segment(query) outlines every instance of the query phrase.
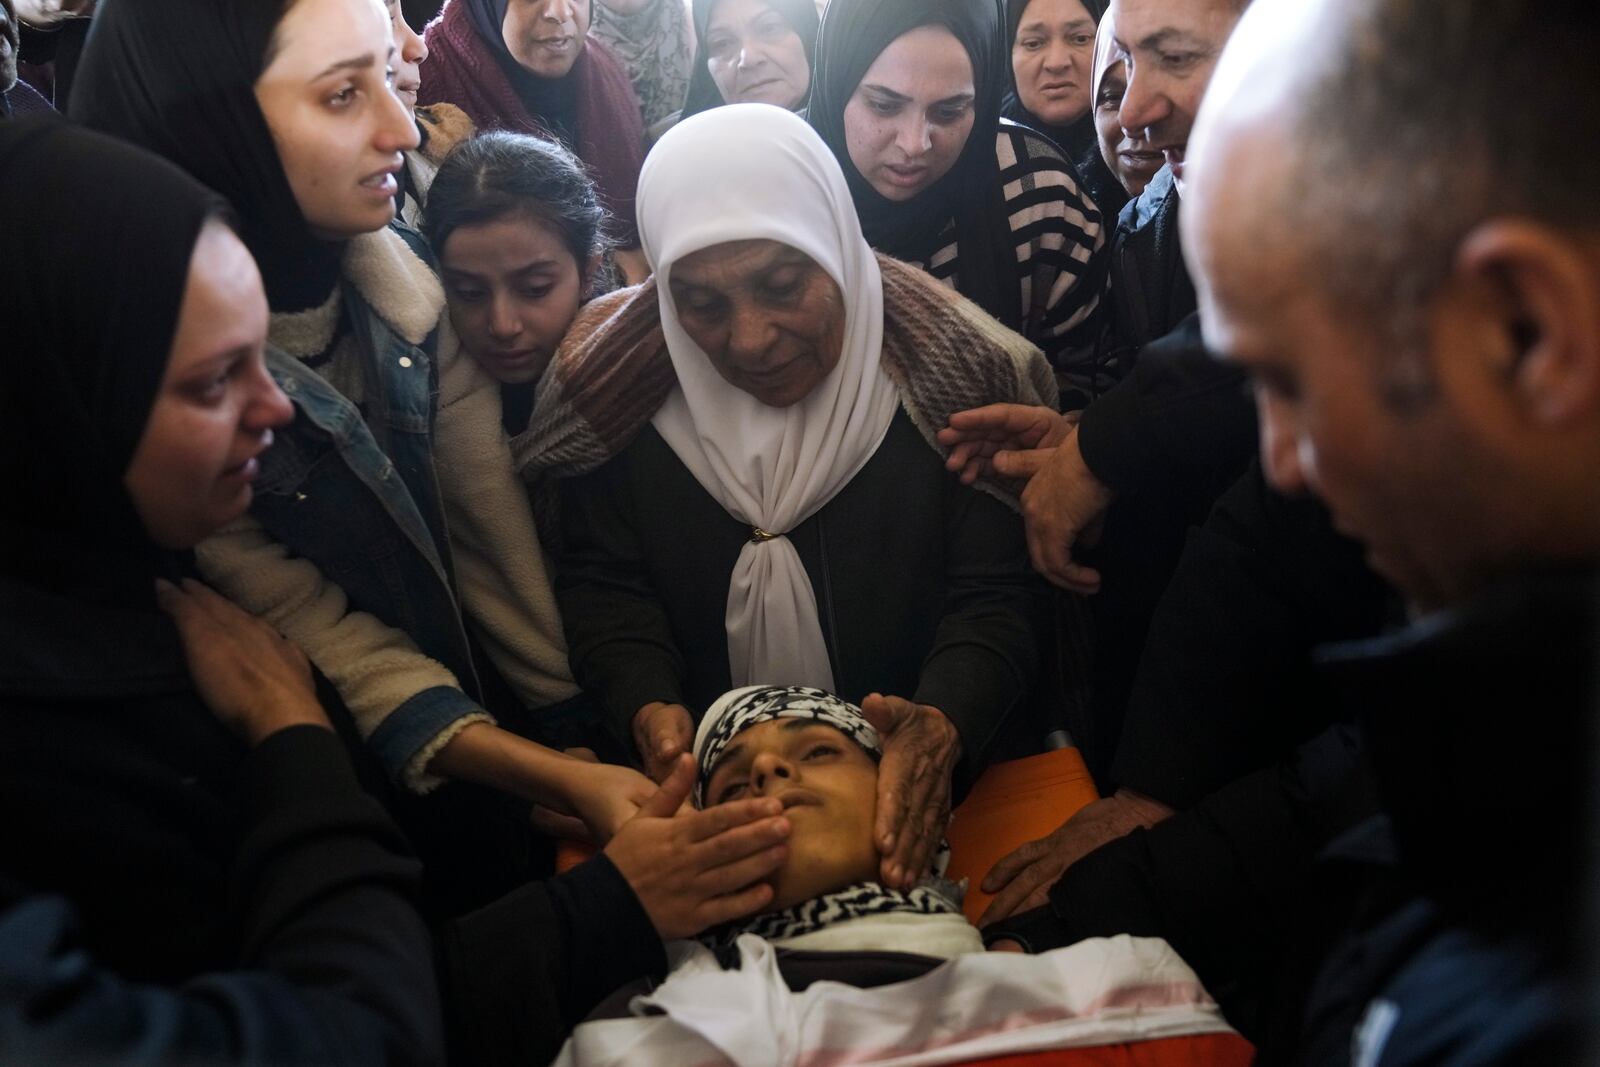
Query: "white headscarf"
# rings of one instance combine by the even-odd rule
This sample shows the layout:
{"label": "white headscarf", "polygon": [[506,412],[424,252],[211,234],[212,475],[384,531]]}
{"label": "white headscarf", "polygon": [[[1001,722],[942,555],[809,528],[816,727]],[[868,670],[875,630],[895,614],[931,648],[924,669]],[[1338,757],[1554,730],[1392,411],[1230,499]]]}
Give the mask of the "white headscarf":
{"label": "white headscarf", "polygon": [[[753,529],[731,572],[725,618],[733,686],[757,683],[835,687],[810,578],[786,534],[825,505],[859,472],[880,445],[899,404],[898,391],[880,365],[884,299],[879,266],[862,232],[847,185],[834,156],[806,122],[775,105],[741,104],[712,109],[681,122],[660,140],[645,160],[636,194],[640,235],[658,284],[661,320],[678,385],[652,421],[657,431],[703,487],[733,516]],[[841,361],[807,398],[787,408],[770,407],[725,380],[680,325],[668,284],[673,263],[713,244],[751,239],[774,239],[808,254],[839,284],[847,313]],[[756,529],[778,536],[756,541]]]}

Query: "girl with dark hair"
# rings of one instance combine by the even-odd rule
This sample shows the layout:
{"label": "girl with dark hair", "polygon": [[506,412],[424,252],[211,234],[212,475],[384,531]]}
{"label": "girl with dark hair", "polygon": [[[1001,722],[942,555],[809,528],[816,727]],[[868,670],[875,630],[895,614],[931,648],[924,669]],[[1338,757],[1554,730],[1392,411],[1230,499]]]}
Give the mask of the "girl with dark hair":
{"label": "girl with dark hair", "polygon": [[[385,8],[374,0],[300,0],[286,6],[235,0],[114,0],[102,6],[73,101],[77,119],[158,151],[231,198],[261,269],[272,311],[270,366],[299,416],[264,457],[251,513],[200,544],[197,559],[208,582],[297,642],[332,681],[388,774],[410,793],[425,794],[452,777],[491,786],[579,817],[602,839],[617,830],[651,787],[636,771],[586,764],[503,731],[487,712],[485,678],[510,682],[509,710],[552,707],[576,697],[557,611],[542,568],[529,510],[497,423],[478,420],[474,397],[497,403],[494,383],[460,356],[430,254],[419,234],[392,226],[401,153],[417,145],[416,125],[387,82],[394,51]],[[454,828],[442,837],[451,845],[465,836]]]}
{"label": "girl with dark hair", "polygon": [[728,103],[770,103],[795,112],[803,108],[809,98],[813,58],[820,20],[813,0],[693,0],[693,17],[698,44],[682,118]]}
{"label": "girl with dark hair", "polygon": [[1073,167],[1048,139],[1000,118],[1008,68],[1001,46],[1000,11],[994,0],[831,0],[823,16],[807,118],[840,161],[865,234],[875,249],[923,268],[1041,347],[1058,373],[1065,405],[1079,408],[1111,383],[1093,357],[1104,272],[1101,215],[1081,190]]}
{"label": "girl with dark hair", "polygon": [[[499,128],[558,139],[574,151],[594,177],[603,206],[619,221],[618,245],[625,252],[639,248],[634,221],[634,196],[646,145],[640,106],[626,72],[608,48],[590,35],[591,0],[449,0],[440,16],[424,33],[431,54],[423,66],[419,104],[451,103],[463,109],[479,129]],[[618,257],[632,281],[643,280],[642,257],[635,251]]]}
{"label": "girl with dark hair", "polygon": [[580,161],[556,142],[493,130],[460,144],[445,160],[434,180],[422,222],[423,232],[438,255],[452,322],[465,350],[501,387],[501,420],[508,435],[526,431],[535,386],[583,303],[593,294],[602,272],[606,217]]}

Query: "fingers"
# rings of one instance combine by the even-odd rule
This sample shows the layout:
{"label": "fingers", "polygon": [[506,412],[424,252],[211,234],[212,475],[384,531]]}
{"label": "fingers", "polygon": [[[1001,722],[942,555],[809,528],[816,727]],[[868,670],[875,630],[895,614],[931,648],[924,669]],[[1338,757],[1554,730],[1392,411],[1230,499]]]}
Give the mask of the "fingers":
{"label": "fingers", "polygon": [[574,816],[563,815],[541,805],[536,805],[530,811],[529,820],[535,829],[548,836],[559,839],[593,843],[593,836],[581,819]]}
{"label": "fingers", "polygon": [[692,744],[693,723],[687,709],[680,705],[655,703],[642,707],[635,717],[633,725],[634,739],[649,777],[657,781],[664,781],[679,755],[688,751]]}
{"label": "fingers", "polygon": [[1038,868],[1034,867],[1017,879],[1002,893],[996,896],[985,911],[979,918],[978,925],[982,927],[1034,908],[1043,906],[1049,902],[1048,889],[1053,880],[1048,877],[1035,874]]}
{"label": "fingers", "polygon": [[772,900],[775,890],[770,884],[760,883],[736,893],[732,893],[717,897],[703,903],[697,910],[696,915],[702,930],[754,914],[767,906]]}
{"label": "fingers", "polygon": [[948,420],[949,428],[963,432],[1018,433],[1037,428],[1042,421],[1051,421],[1057,416],[1051,409],[1030,405],[999,403],[953,413]]}
{"label": "fingers", "polygon": [[1004,477],[1020,480],[1029,480],[1043,470],[1055,453],[1053,449],[1007,450],[995,451],[990,461],[996,472]]}
{"label": "fingers", "polygon": [[1055,575],[1048,576],[1052,583],[1068,591],[1082,595],[1093,595],[1098,592],[1101,586],[1101,575],[1096,569],[1068,560]]}
{"label": "fingers", "polygon": [[688,843],[698,843],[707,841],[761,819],[768,819],[781,815],[783,809],[781,801],[775,798],[757,798],[736,801],[708,808],[703,811],[691,813],[685,820],[684,829]]}
{"label": "fingers", "polygon": [[740,890],[770,876],[780,868],[788,857],[788,846],[780,843],[769,847],[753,855],[703,872],[695,880],[695,889],[712,896],[719,896]]}
{"label": "fingers", "polygon": [[981,883],[982,892],[993,894],[1000,892],[1017,874],[1028,866],[1039,854],[1040,846],[1037,841],[1030,841],[998,860]]}
{"label": "fingers", "polygon": [[640,807],[639,815],[644,817],[671,818],[688,798],[695,780],[696,770],[693,758],[686,753],[680,755],[661,783],[659,788]]}
{"label": "fingers", "polygon": [[999,952],[1024,953],[1024,948],[1020,943],[1012,939],[1002,939],[992,943],[989,947],[988,951]]}
{"label": "fingers", "polygon": [[910,716],[915,709],[911,702],[899,697],[885,696],[879,693],[868,694],[861,705],[863,715],[880,735],[880,739],[886,743],[889,735]]}
{"label": "fingers", "polygon": [[902,888],[910,888],[929,871],[932,858],[946,829],[948,808],[936,795],[941,783],[937,769],[917,775],[911,788],[907,790],[901,822],[892,854],[887,855],[884,873],[893,885]]}

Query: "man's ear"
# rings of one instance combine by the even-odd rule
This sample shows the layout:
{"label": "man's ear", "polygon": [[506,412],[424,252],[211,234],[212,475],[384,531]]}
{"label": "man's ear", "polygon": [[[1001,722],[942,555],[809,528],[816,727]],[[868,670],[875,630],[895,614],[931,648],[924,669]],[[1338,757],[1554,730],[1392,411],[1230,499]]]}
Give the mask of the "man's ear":
{"label": "man's ear", "polygon": [[1600,411],[1600,257],[1580,240],[1540,224],[1523,220],[1494,220],[1475,228],[1462,242],[1455,265],[1459,276],[1493,295],[1498,334],[1495,357],[1504,361],[1503,372],[1530,424],[1557,429]]}

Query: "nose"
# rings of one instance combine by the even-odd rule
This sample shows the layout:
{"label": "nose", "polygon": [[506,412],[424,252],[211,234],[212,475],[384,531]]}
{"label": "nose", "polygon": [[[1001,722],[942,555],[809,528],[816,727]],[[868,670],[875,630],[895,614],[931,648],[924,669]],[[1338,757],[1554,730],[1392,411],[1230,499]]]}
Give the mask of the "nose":
{"label": "nose", "polygon": [[414,31],[402,17],[399,21],[399,28],[397,34],[400,53],[403,60],[408,63],[419,64],[426,61],[429,55],[428,47],[423,37]]}
{"label": "nose", "polygon": [[760,360],[770,349],[776,338],[776,328],[769,318],[758,309],[746,306],[737,308],[733,313],[728,340],[728,350],[731,357],[744,364],[758,364]]}
{"label": "nose", "polygon": [[751,45],[741,45],[738,62],[738,68],[742,70],[756,67],[765,60],[765,52]]}
{"label": "nose", "polygon": [[294,414],[292,404],[267,371],[264,360],[257,360],[249,386],[249,391],[241,420],[245,430],[254,435],[291,422]]}
{"label": "nose", "polygon": [[1051,73],[1062,73],[1072,66],[1075,58],[1075,52],[1068,43],[1055,38],[1047,48],[1044,63],[1044,70]]}
{"label": "nose", "polygon": [[374,94],[378,99],[377,127],[374,133],[373,146],[384,155],[413,150],[420,145],[420,136],[415,120],[405,105],[394,92],[381,92]]}
{"label": "nose", "polygon": [[489,313],[488,331],[495,340],[503,343],[513,340],[522,329],[511,300],[504,294],[497,294],[491,298]]}
{"label": "nose", "polygon": [[1268,482],[1279,492],[1286,495],[1302,495],[1310,489],[1306,456],[1295,421],[1280,402],[1273,400],[1258,389],[1257,394],[1260,428],[1260,448],[1263,466]]}
{"label": "nose", "polygon": [[1154,140],[1147,131],[1166,119],[1172,112],[1171,100],[1158,88],[1155,75],[1138,67],[1130,60],[1127,65],[1127,78],[1119,114],[1119,122],[1130,137]]}
{"label": "nose", "polygon": [[927,121],[926,116],[919,112],[908,116],[900,122],[896,130],[895,144],[909,159],[916,159],[928,153],[932,146],[932,125]]}
{"label": "nose", "polygon": [[773,752],[761,752],[752,762],[750,776],[752,794],[756,796],[769,796],[795,779],[795,767],[780,755]]}
{"label": "nose", "polygon": [[574,0],[548,0],[543,17],[548,21],[559,23],[574,21],[574,9],[576,5]]}

